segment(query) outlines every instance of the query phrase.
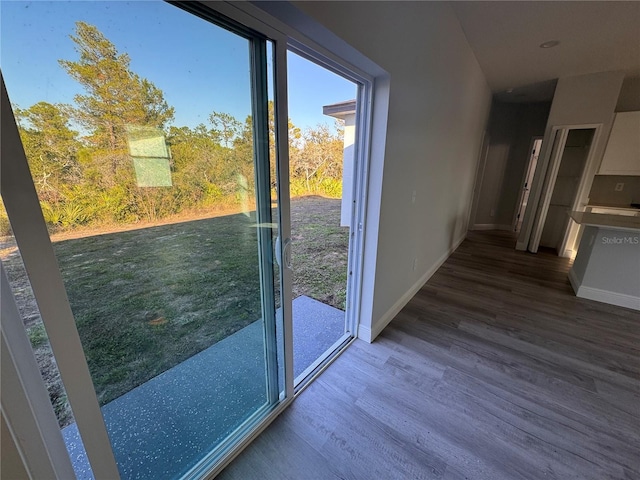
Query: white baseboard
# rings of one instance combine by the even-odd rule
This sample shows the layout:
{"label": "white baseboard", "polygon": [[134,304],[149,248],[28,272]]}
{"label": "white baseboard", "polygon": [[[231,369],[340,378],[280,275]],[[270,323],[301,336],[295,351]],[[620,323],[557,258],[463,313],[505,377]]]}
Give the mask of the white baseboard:
{"label": "white baseboard", "polygon": [[640,297],[619,293],[581,285],[572,268],[569,272],[568,277],[571,285],[577,297],[583,298],[600,302],[637,310],[640,310]]}
{"label": "white baseboard", "polygon": [[373,329],[359,324],[358,330],[358,338],[371,343],[393,319],[421,288],[426,284],[429,279],[448,258],[459,246],[466,239],[466,232],[462,237],[455,242],[453,246],[438,259],[420,279],[419,278],[403,296],[374,324]]}
{"label": "white baseboard", "polygon": [[500,224],[474,224],[471,229],[474,230],[482,231],[489,230],[504,230],[509,231],[513,229],[514,228],[510,225]]}
{"label": "white baseboard", "polygon": [[371,335],[371,329],[367,326],[361,324],[359,325],[358,326],[358,338],[367,342],[370,343],[374,340],[373,339]]}
{"label": "white baseboard", "polygon": [[568,277],[569,280],[573,290],[576,295],[577,296],[580,286],[580,284],[572,267],[569,272]]}
{"label": "white baseboard", "polygon": [[640,297],[608,291],[590,287],[580,286],[576,294],[578,297],[605,303],[640,311]]}

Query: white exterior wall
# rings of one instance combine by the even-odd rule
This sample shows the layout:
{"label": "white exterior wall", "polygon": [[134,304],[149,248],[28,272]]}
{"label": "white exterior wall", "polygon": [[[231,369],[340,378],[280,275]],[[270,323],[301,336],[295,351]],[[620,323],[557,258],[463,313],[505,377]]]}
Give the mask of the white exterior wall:
{"label": "white exterior wall", "polygon": [[353,194],[354,168],[354,154],[355,132],[355,113],[345,116],[344,134],[343,167],[342,192],[341,213],[341,221],[340,225],[348,227],[351,223]]}

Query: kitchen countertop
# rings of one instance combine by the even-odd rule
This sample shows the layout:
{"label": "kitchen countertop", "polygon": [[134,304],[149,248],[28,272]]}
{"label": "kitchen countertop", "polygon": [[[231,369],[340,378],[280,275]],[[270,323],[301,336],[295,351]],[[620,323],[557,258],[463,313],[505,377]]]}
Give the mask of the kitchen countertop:
{"label": "kitchen countertop", "polygon": [[606,214],[587,212],[570,211],[569,215],[576,223],[587,226],[593,226],[625,230],[640,230],[640,217],[636,216],[628,216],[612,214]]}
{"label": "kitchen countertop", "polygon": [[640,212],[640,208],[629,206],[624,206],[616,205],[618,206],[606,205],[588,204],[584,207],[589,208],[602,209],[613,210],[617,210],[635,212]]}

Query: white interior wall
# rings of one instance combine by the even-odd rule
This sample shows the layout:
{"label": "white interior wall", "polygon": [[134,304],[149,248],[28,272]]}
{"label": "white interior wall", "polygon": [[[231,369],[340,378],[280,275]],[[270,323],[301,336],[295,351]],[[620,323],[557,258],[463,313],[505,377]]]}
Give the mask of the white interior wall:
{"label": "white interior wall", "polygon": [[518,115],[519,105],[502,103],[493,101],[491,108],[491,113],[488,125],[488,148],[483,167],[482,180],[471,228],[476,230],[495,229],[509,229],[510,219],[503,219],[501,213],[501,197],[505,180],[505,175],[510,159],[513,155],[513,149],[517,132]]}
{"label": "white interior wall", "polygon": [[521,191],[531,153],[530,149],[534,137],[541,137],[544,133],[545,127],[549,113],[550,103],[543,103],[521,104],[518,110],[517,130],[512,145],[512,154],[509,159],[505,173],[505,178],[500,195],[500,201],[498,212],[500,219],[500,223],[505,223],[512,227],[514,223]]}
{"label": "white interior wall", "polygon": [[639,111],[640,109],[640,76],[630,77],[625,78],[622,85],[616,107],[616,112]]}
{"label": "white interior wall", "polygon": [[430,2],[368,2],[365,9],[362,2],[296,2],[296,6],[315,19],[380,66],[390,75],[390,93],[375,280],[371,318],[361,318],[359,336],[367,341],[375,337],[464,238],[470,209],[479,150],[490,107],[491,95],[483,74],[450,5]]}
{"label": "white interior wall", "polygon": [[512,230],[523,181],[530,156],[529,148],[534,137],[543,135],[550,104],[546,103],[534,103],[530,104],[501,102],[493,100],[488,132],[489,136],[489,144],[474,218],[472,224],[472,229],[480,230],[487,229],[495,229]]}

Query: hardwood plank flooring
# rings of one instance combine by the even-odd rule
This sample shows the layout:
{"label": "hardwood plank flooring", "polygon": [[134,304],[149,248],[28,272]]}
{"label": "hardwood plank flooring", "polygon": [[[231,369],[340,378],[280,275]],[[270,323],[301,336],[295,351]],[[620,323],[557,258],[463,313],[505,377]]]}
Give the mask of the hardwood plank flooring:
{"label": "hardwood plank flooring", "polygon": [[356,340],[300,397],[219,476],[224,479],[368,479],[514,480],[519,479],[640,479],[640,313],[575,297],[567,278],[570,262],[545,251],[535,255],[514,251],[515,238],[507,232],[470,232],[467,239],[371,345]]}

